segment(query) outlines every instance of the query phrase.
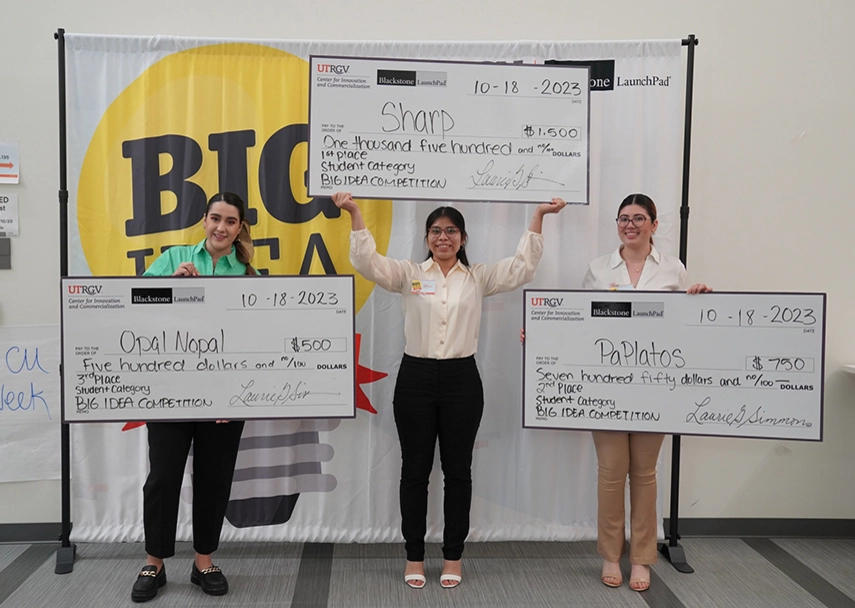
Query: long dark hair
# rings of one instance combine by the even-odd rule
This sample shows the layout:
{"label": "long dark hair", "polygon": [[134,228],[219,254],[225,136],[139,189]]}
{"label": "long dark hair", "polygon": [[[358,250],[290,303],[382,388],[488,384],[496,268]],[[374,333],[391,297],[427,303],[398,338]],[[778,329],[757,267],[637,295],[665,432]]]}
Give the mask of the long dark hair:
{"label": "long dark hair", "polygon": [[[457,254],[457,258],[464,266],[469,267],[469,262],[465,250],[465,242],[467,238],[467,234],[465,228],[465,221],[463,216],[457,209],[447,206],[442,206],[437,208],[428,215],[425,226],[425,238],[427,242],[430,229],[434,222],[440,218],[446,217],[457,227],[461,234],[461,244]],[[432,258],[432,252],[428,249],[427,259]]]}
{"label": "long dark hair", "polygon": [[[618,215],[620,215],[621,210],[630,205],[637,205],[645,209],[650,218],[651,224],[657,220],[657,212],[655,202],[648,196],[641,193],[635,193],[627,196],[621,203],[618,210]],[[653,245],[653,239],[651,235],[650,242]]]}
{"label": "long dark hair", "polygon": [[246,266],[246,275],[253,275],[257,274],[255,270],[250,263],[253,256],[254,250],[251,238],[249,225],[245,218],[245,204],[238,194],[230,192],[218,192],[211,197],[206,205],[205,216],[207,216],[212,205],[221,201],[234,207],[238,210],[241,227],[239,232],[233,243],[237,259]]}

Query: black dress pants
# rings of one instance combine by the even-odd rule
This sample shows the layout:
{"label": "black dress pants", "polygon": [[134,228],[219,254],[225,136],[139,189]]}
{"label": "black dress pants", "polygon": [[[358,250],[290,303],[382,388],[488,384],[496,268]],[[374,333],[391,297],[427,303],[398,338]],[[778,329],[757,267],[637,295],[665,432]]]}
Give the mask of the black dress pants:
{"label": "black dress pants", "polygon": [[475,440],[483,411],[483,388],[474,357],[441,360],[417,358],[404,355],[397,378],[394,396],[394,412],[402,453],[402,467],[400,489],[402,528],[408,561],[424,561],[428,488],[437,440],[439,440],[441,466],[444,476],[444,514],[443,555],[448,561],[461,559],[465,540],[469,532],[469,518],[472,490],[471,465]]}
{"label": "black dress pants", "polygon": [[145,547],[148,554],[160,559],[174,556],[181,487],[187,458],[192,442],[194,451],[193,466],[193,544],[195,552],[205,555],[213,553],[217,548],[231,489],[238,449],[244,422],[240,421],[218,424],[212,421],[194,422],[152,422],[147,424],[149,447],[150,471],[143,488],[144,508]]}

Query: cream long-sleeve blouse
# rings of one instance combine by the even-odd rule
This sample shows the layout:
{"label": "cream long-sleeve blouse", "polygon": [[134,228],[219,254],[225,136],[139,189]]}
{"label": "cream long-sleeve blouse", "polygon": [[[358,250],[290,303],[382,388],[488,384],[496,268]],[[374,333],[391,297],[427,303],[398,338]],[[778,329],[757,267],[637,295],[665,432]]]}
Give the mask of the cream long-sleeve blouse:
{"label": "cream long-sleeve blouse", "polygon": [[459,262],[444,276],[438,264],[432,258],[420,263],[389,258],[377,253],[374,238],[368,229],[351,232],[350,262],[363,277],[391,292],[402,294],[405,326],[405,353],[414,357],[440,359],[464,358],[476,353],[478,341],[483,298],[494,294],[513,290],[533,280],[543,250],[543,239],[541,234],[526,231],[520,239],[515,255],[493,264],[473,264],[469,268]]}

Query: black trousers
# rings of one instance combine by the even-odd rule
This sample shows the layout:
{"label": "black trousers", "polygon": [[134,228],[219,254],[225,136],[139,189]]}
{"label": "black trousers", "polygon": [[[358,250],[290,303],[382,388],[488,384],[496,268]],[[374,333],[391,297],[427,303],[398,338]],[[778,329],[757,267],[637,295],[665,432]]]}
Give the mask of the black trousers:
{"label": "black trousers", "polygon": [[475,440],[483,412],[483,388],[474,357],[446,360],[416,358],[404,355],[397,378],[394,396],[394,412],[402,453],[400,496],[403,534],[408,561],[424,561],[429,476],[432,469],[437,438],[439,442],[441,466],[444,476],[444,514],[443,555],[446,560],[460,560],[469,530],[469,518],[472,490],[471,464]]}
{"label": "black trousers", "polygon": [[219,425],[212,421],[194,422],[152,422],[147,424],[148,432],[150,471],[143,488],[145,543],[146,553],[160,559],[174,556],[181,486],[186,462],[192,442],[194,451],[193,466],[193,544],[195,552],[205,555],[212,553],[217,549],[228,503],[237,455],[244,422],[239,420]]}

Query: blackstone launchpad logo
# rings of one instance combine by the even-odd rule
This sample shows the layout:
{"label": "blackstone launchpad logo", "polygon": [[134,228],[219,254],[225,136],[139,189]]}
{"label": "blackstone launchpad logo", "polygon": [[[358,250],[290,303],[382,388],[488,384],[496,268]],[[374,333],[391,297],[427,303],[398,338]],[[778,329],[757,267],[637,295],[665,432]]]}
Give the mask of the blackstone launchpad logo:
{"label": "blackstone launchpad logo", "polygon": [[131,293],[131,298],[132,304],[171,304],[173,301],[172,288],[132,288]]}
{"label": "blackstone launchpad logo", "polygon": [[623,302],[615,301],[603,302],[591,301],[591,317],[610,318],[664,318],[664,302]]}
{"label": "blackstone launchpad logo", "polygon": [[447,72],[435,71],[417,71],[399,70],[377,69],[377,86],[420,86],[443,87],[447,86]]}

